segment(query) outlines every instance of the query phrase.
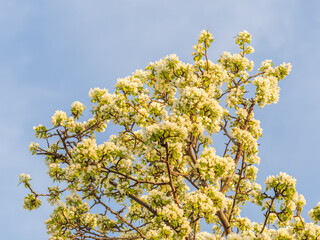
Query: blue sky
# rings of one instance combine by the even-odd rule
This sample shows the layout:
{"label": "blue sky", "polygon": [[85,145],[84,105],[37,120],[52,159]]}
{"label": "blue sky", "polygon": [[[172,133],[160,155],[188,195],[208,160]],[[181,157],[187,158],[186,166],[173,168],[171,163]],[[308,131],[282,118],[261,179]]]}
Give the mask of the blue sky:
{"label": "blue sky", "polygon": [[[175,53],[185,62],[192,62],[191,51],[201,30],[207,28],[216,38],[209,53],[213,61],[224,51],[236,51],[233,37],[242,30],[246,30],[253,34],[253,46],[256,51],[252,56],[257,66],[265,59],[271,59],[276,63],[291,62],[293,66],[292,72],[281,84],[280,103],[266,107],[255,115],[261,120],[263,131],[260,149],[261,161],[258,182],[262,183],[266,176],[284,171],[294,176],[297,180],[297,189],[307,199],[304,215],[308,221],[307,213],[320,199],[320,176],[319,133],[320,108],[319,104],[320,34],[320,2],[316,0],[305,1],[291,0],[242,0],[201,0],[197,1],[185,0],[119,0],[115,1],[101,0],[74,0],[36,1],[0,0],[0,77],[2,92],[0,96],[1,111],[0,126],[0,153],[1,158],[0,191],[2,239],[15,239],[38,240],[47,239],[44,222],[49,216],[51,209],[46,204],[38,210],[29,212],[22,208],[23,198],[27,191],[22,187],[17,186],[19,173],[31,173],[36,190],[44,190],[50,182],[46,176],[46,170],[42,158],[31,156],[28,151],[28,146],[31,141],[35,141],[32,127],[39,124],[48,124],[53,113],[57,110],[69,111],[71,102],[78,100],[90,107],[88,93],[91,88],[96,87],[112,89],[117,78],[129,75],[136,69],[142,69],[151,61],[155,61],[171,53]],[[255,217],[261,213],[255,210],[247,212],[249,216]]]}

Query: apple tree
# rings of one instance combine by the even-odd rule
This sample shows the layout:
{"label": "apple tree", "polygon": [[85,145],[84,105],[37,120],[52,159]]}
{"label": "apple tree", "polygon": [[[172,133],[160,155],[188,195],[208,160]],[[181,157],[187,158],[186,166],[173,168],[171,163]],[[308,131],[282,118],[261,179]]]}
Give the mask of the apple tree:
{"label": "apple tree", "polygon": [[[51,119],[52,126],[39,125],[34,128],[36,136],[42,143],[30,143],[30,151],[34,154],[43,156],[48,169],[48,175],[54,181],[46,193],[39,193],[32,187],[30,175],[20,174],[20,182],[30,193],[24,198],[24,207],[30,211],[41,206],[41,199],[45,198],[54,208],[46,224],[50,239],[176,239],[199,240],[230,239],[320,239],[320,203],[308,213],[313,222],[306,222],[301,215],[302,209],[306,202],[303,196],[298,194],[295,188],[296,179],[283,172],[265,179],[265,188],[256,182],[259,161],[257,142],[262,135],[261,122],[254,117],[255,109],[277,102],[279,98],[279,82],[289,74],[292,65],[285,63],[277,66],[270,60],[266,60],[254,71],[254,63],[246,57],[254,51],[251,42],[251,36],[247,31],[239,32],[235,41],[239,48],[239,53],[224,52],[216,63],[210,61],[207,53],[214,37],[207,31],[202,31],[197,44],[193,48],[193,64],[185,63],[173,54],[150,64],[143,70],[138,70],[128,77],[119,79],[115,86],[115,92],[111,93],[106,89],[95,88],[90,90],[89,95],[93,104],[91,111],[92,117],[83,121],[81,116],[86,107],[79,101],[74,102],[69,113],[57,110]],[[241,210],[247,203],[259,205],[264,219],[260,224],[243,216]],[[105,142],[96,141],[96,136],[104,136],[108,125],[121,127],[119,134],[104,137]],[[222,150],[215,147],[222,138],[225,144]]]}

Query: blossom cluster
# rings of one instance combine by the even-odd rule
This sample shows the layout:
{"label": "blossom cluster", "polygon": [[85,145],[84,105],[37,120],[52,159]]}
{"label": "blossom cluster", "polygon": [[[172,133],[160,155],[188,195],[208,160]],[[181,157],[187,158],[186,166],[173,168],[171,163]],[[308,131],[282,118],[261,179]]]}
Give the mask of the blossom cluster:
{"label": "blossom cluster", "polygon": [[198,44],[194,45],[193,49],[196,51],[192,53],[195,61],[198,61],[202,59],[203,55],[206,55],[206,51],[208,47],[209,48],[211,43],[213,42],[213,38],[212,34],[208,31],[204,30],[202,30],[200,36],[199,34]]}
{"label": "blossom cluster", "polygon": [[208,180],[211,184],[215,183],[219,182],[222,178],[227,176],[231,174],[231,173],[234,169],[235,166],[234,161],[231,157],[221,157],[216,155],[216,151],[214,148],[210,147],[205,149],[204,149],[202,154],[198,160],[198,166],[200,173],[203,177],[204,179]]}
{"label": "blossom cluster", "polygon": [[76,117],[74,118],[79,119],[79,116],[83,114],[82,113],[85,109],[86,108],[81,102],[77,101],[76,101],[72,103],[71,108],[71,113]]}
{"label": "blossom cluster", "polygon": [[308,212],[308,216],[309,216],[311,220],[317,223],[320,221],[320,201],[315,207]]}

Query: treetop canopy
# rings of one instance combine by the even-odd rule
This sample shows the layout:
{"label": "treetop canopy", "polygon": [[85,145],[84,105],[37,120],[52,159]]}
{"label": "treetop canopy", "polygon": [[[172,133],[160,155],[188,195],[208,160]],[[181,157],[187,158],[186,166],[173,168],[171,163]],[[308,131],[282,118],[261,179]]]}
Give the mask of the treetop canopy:
{"label": "treetop canopy", "polygon": [[[195,239],[315,239],[320,238],[320,228],[317,224],[320,218],[320,204],[308,213],[314,223],[307,223],[301,216],[302,208],[306,202],[303,196],[298,194],[295,188],[296,180],[285,173],[267,177],[264,190],[256,181],[259,161],[257,140],[262,136],[260,121],[254,118],[254,110],[279,101],[279,82],[289,74],[292,66],[286,62],[276,67],[271,60],[265,60],[253,73],[254,63],[246,57],[254,51],[251,42],[251,35],[246,31],[240,32],[235,39],[240,51],[235,54],[224,52],[216,63],[210,61],[207,52],[214,39],[209,31],[202,31],[192,54],[194,60],[193,64],[183,63],[174,53],[148,65],[145,70],[138,70],[128,77],[119,79],[115,86],[115,92],[111,93],[106,89],[95,88],[90,90],[89,95],[93,104],[91,111],[92,117],[84,122],[79,120],[86,107],[78,101],[72,103],[70,113],[58,111],[52,116],[52,126],[48,127],[41,125],[34,127],[37,138],[43,139],[43,143],[30,143],[31,154],[44,155],[48,173],[54,184],[48,187],[48,193],[39,194],[32,188],[29,174],[20,174],[20,182],[31,192],[25,197],[24,206],[28,211],[41,206],[42,196],[55,208],[46,223],[50,239]],[[252,221],[241,214],[241,210],[248,202],[257,205],[261,208],[264,219],[262,223]],[[116,135],[112,135],[102,143],[97,143],[95,134],[105,131],[110,123],[120,126],[122,130]],[[215,146],[218,132],[225,137],[225,148],[220,152]]]}

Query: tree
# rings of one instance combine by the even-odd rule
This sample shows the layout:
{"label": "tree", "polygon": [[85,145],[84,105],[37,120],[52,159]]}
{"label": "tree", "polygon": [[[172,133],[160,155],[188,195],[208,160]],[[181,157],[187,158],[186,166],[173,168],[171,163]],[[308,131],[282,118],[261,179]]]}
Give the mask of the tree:
{"label": "tree", "polygon": [[[254,109],[278,102],[279,94],[278,82],[289,74],[292,65],[286,63],[276,66],[269,60],[264,61],[255,74],[251,74],[254,64],[246,56],[254,51],[250,45],[251,35],[246,31],[240,32],[235,39],[240,48],[240,54],[223,53],[216,64],[208,59],[207,51],[213,41],[212,35],[207,31],[202,31],[193,52],[194,64],[182,63],[175,54],[148,65],[144,71],[138,70],[131,76],[117,80],[114,94],[105,89],[91,89],[89,95],[94,104],[91,118],[83,122],[78,121],[86,106],[77,101],[72,104],[70,116],[59,110],[52,117],[52,127],[48,128],[42,125],[34,127],[37,138],[42,138],[47,146],[42,147],[37,143],[30,143],[31,154],[44,155],[49,175],[55,185],[48,187],[48,193],[39,194],[31,187],[29,174],[20,174],[20,182],[31,192],[25,197],[24,206],[28,211],[41,206],[41,197],[46,197],[54,209],[46,223],[50,239],[236,239],[320,239],[320,203],[308,213],[314,223],[307,223],[301,216],[302,207],[306,203],[304,197],[298,194],[295,188],[296,180],[285,173],[267,177],[264,190],[256,181],[259,161],[257,140],[261,137],[260,121],[254,118]],[[259,205],[265,218],[261,224],[241,216],[241,210],[247,202]],[[103,133],[110,122],[123,128],[117,135],[112,135],[106,142],[97,144],[95,134]],[[224,136],[225,148],[218,154],[214,145],[216,138],[220,141]],[[208,224],[212,229],[211,233],[201,231],[201,226]]]}

